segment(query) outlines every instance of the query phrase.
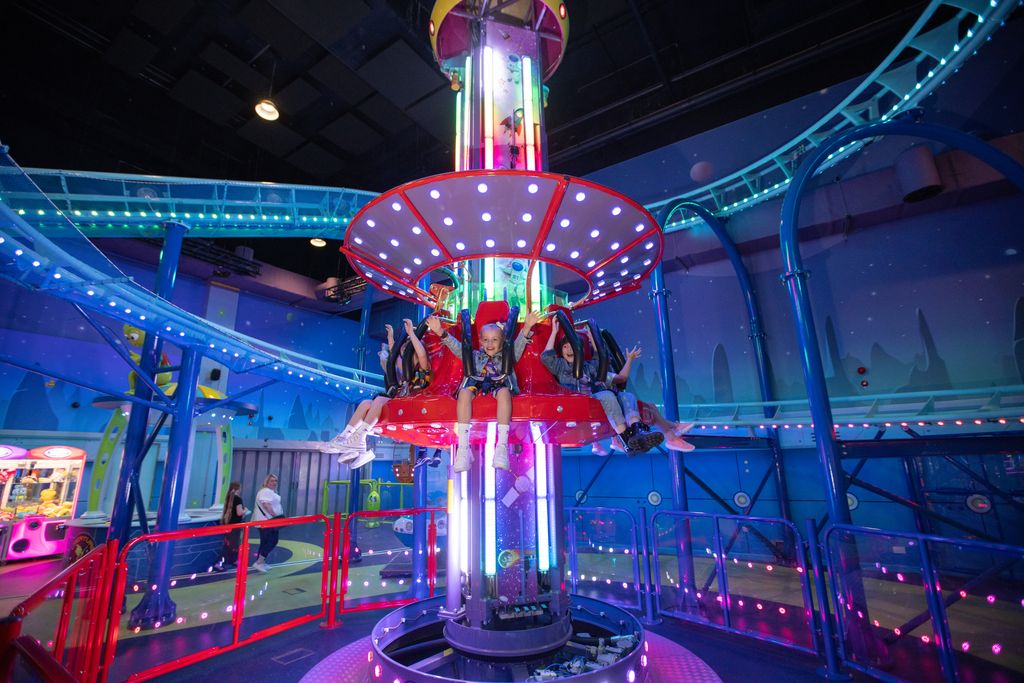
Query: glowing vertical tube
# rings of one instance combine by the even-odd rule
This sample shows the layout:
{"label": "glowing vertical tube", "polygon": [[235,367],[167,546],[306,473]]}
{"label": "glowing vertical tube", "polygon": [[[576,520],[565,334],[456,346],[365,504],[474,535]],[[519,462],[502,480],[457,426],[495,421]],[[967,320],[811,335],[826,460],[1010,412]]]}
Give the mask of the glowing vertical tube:
{"label": "glowing vertical tube", "polygon": [[463,125],[462,120],[463,108],[462,103],[463,97],[463,93],[460,89],[456,96],[455,119],[454,163],[455,171],[463,171]]}
{"label": "glowing vertical tube", "polygon": [[485,549],[484,558],[484,568],[486,576],[494,576],[496,572],[496,535],[495,472],[493,464],[497,422],[487,422],[487,435],[484,450],[485,455],[484,468],[484,503],[485,531],[484,545]]}
{"label": "glowing vertical tube", "polygon": [[488,258],[483,261],[484,276],[483,279],[483,288],[487,295],[487,300],[499,300],[499,296],[496,290],[495,261],[493,258]]}
{"label": "glowing vertical tube", "polygon": [[522,60],[522,81],[524,112],[523,128],[525,137],[526,157],[526,170],[531,171],[536,170],[534,126],[534,102],[533,83],[532,60],[524,56]]}
{"label": "glowing vertical tube", "polygon": [[[463,170],[469,170],[471,165],[470,158],[470,137],[472,133],[472,103],[474,98],[468,95],[464,97],[464,103],[462,135],[463,158],[464,166]],[[465,77],[463,83],[463,88],[470,87],[472,92],[473,85],[472,74],[472,55],[466,56]]]}
{"label": "glowing vertical tube", "polygon": [[483,54],[483,72],[482,76],[484,97],[483,106],[484,156],[484,169],[493,169],[494,165],[493,105],[494,95],[493,52],[489,46],[485,46]]}
{"label": "glowing vertical tube", "polygon": [[537,551],[538,571],[545,572],[550,569],[551,548],[548,512],[547,446],[538,439],[534,441],[535,463],[536,509],[537,531]]}
{"label": "glowing vertical tube", "polygon": [[[461,538],[462,532],[462,521],[459,515],[461,504],[455,495],[456,491],[456,480],[460,474],[454,472],[453,477],[448,480],[447,515],[448,534],[450,538]],[[454,551],[457,555],[459,551],[457,544],[450,544],[449,548],[449,552]],[[452,545],[457,546],[452,549]]]}
{"label": "glowing vertical tube", "polygon": [[541,271],[545,268],[544,264],[539,261],[535,263],[531,276],[531,301],[528,303],[531,310],[543,310],[543,298],[541,290]]}
{"label": "glowing vertical tube", "polygon": [[458,475],[459,479],[459,487],[461,495],[459,501],[459,519],[460,523],[458,541],[459,563],[460,570],[463,575],[468,575],[469,571],[468,563],[469,553],[469,532],[468,528],[469,524],[468,509],[468,472],[463,472]]}

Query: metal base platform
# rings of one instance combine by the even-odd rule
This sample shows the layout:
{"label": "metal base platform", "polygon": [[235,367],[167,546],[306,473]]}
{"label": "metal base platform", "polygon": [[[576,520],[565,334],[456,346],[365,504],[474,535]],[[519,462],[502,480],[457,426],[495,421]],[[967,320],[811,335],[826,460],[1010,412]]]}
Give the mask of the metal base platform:
{"label": "metal base platform", "polygon": [[[652,633],[647,633],[649,665],[648,670],[648,681],[686,681],[694,683],[721,683],[721,679],[710,666],[693,653],[672,641]],[[367,652],[371,650],[370,636],[354,642],[328,656],[313,668],[301,679],[300,683],[372,683],[374,679],[367,665]]]}
{"label": "metal base platform", "polygon": [[[526,681],[538,669],[567,659],[566,653],[558,651],[529,661],[522,659],[484,659],[452,651],[441,635],[445,622],[437,616],[437,610],[443,603],[442,597],[409,605],[386,615],[375,627],[372,635],[354,642],[324,659],[302,678],[301,683],[373,683],[377,681],[410,680],[439,682],[472,680],[487,683]],[[585,632],[597,636],[624,630],[639,633],[641,640],[636,647],[617,661],[597,670],[588,670],[576,675],[565,675],[551,680],[583,682],[617,680],[653,683],[657,681],[684,680],[699,683],[721,683],[719,676],[701,659],[676,643],[654,634],[646,633],[632,615],[616,607],[592,599],[572,596],[572,609],[575,637],[582,639]]]}

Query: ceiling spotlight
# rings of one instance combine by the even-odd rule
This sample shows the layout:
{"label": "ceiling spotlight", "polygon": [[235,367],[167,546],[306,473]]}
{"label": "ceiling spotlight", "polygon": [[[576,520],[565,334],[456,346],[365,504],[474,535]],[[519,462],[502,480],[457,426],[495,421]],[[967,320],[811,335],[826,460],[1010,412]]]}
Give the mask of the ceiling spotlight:
{"label": "ceiling spotlight", "polygon": [[280,115],[279,111],[275,103],[270,99],[263,99],[255,106],[255,110],[258,116],[263,119],[269,121],[275,121],[279,119]]}
{"label": "ceiling spotlight", "polygon": [[310,244],[315,247],[321,248],[326,246],[327,244],[326,240],[318,237],[310,238]]}

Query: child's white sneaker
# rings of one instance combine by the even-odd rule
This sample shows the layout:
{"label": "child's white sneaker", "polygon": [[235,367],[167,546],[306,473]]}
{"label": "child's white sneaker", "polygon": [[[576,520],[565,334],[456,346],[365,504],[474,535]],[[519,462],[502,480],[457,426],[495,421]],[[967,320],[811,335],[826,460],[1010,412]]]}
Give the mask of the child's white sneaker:
{"label": "child's white sneaker", "polygon": [[507,444],[497,444],[495,447],[493,457],[493,465],[495,469],[502,469],[510,472],[510,468]]}
{"label": "child's white sneaker", "polygon": [[595,441],[592,445],[592,454],[603,457],[609,455],[609,450],[599,441]]}
{"label": "child's white sneaker", "polygon": [[338,459],[338,463],[347,463],[356,459],[365,451],[350,446],[346,446],[337,451],[341,454]]}
{"label": "child's white sneaker", "polygon": [[461,445],[457,447],[455,458],[453,464],[453,470],[456,472],[467,472],[470,468],[470,447]]}
{"label": "child's white sneaker", "polygon": [[371,450],[365,450],[356,457],[355,460],[350,463],[350,469],[355,470],[370,462],[375,459],[375,453]]}

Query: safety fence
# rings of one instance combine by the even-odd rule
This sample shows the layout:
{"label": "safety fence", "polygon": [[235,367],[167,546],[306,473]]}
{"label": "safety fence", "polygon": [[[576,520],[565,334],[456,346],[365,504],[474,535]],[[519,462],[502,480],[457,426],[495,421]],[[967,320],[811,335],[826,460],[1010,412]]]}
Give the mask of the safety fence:
{"label": "safety fence", "polygon": [[649,529],[654,580],[653,585],[657,609],[664,614],[814,653],[818,651],[815,633],[814,610],[803,551],[804,545],[798,529],[787,520],[676,511],[660,511],[652,517]]}
{"label": "safety fence", "polygon": [[826,531],[825,542],[835,587],[840,652],[845,664],[881,680],[976,680],[997,681],[1024,680],[1024,548],[974,540],[960,540],[930,535],[835,525]]}
{"label": "safety fence", "polygon": [[92,645],[102,641],[104,622],[101,618],[104,607],[110,602],[110,580],[118,544],[114,542],[97,547],[58,574],[13,609],[8,619],[2,623],[3,633],[0,644],[5,646],[0,652],[0,680],[8,680],[13,677],[16,669],[27,667],[41,672],[46,680],[95,680],[100,664],[100,651]]}
{"label": "safety fence", "polygon": [[[572,591],[637,610],[648,626],[666,615],[823,656],[828,676],[838,676],[842,664],[884,681],[1024,679],[1024,547],[839,525],[827,528],[820,542],[812,519],[803,534],[788,520],[675,511],[635,515],[621,508],[575,507],[566,509],[567,577]],[[447,540],[444,508],[411,508],[301,517],[147,534],[119,549],[115,542],[99,546],[18,605],[0,625],[0,679],[70,681],[147,680],[312,621],[331,628],[347,613],[396,607],[444,593],[445,577],[438,570]],[[213,564],[233,548],[239,549],[236,566]],[[258,553],[270,560],[266,568],[253,562]]]}
{"label": "safety fence", "polygon": [[[145,534],[132,539],[119,551],[115,541],[97,547],[18,605],[0,625],[0,680],[107,681],[146,681],[315,620],[333,627],[342,613],[392,607],[434,595],[438,587],[437,567],[439,516],[443,508],[412,509],[357,512],[347,517],[317,515]],[[423,525],[422,549],[411,541],[418,523]]]}
{"label": "safety fence", "polygon": [[[415,508],[402,510],[359,511],[347,516],[343,522],[335,525],[335,533],[340,532],[340,569],[339,584],[335,593],[339,598],[327,625],[334,626],[333,615],[401,606],[416,600],[434,596],[438,586],[439,526],[446,508]],[[416,547],[416,523],[423,524],[423,547]]]}
{"label": "safety fence", "polygon": [[634,515],[625,509],[606,507],[570,507],[565,510],[567,550],[567,573],[572,593],[600,599],[627,608],[643,610],[644,581],[641,572],[639,558],[638,526]]}

